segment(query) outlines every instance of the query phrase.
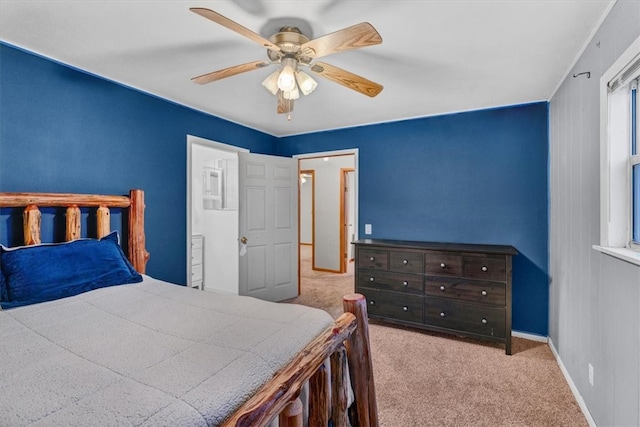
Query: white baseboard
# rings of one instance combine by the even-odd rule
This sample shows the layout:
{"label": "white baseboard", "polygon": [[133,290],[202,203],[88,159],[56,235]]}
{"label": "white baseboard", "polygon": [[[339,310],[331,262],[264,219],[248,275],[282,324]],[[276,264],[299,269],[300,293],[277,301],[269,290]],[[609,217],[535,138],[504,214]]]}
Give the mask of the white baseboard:
{"label": "white baseboard", "polygon": [[547,343],[548,342],[548,338],[549,337],[540,335],[528,333],[517,331],[512,331],[512,337],[516,337],[534,341]]}
{"label": "white baseboard", "polygon": [[549,346],[574,396],[588,423],[592,427],[598,427],[594,420],[589,411],[584,400],[578,390],[570,375],[562,361],[550,337],[548,341]]}

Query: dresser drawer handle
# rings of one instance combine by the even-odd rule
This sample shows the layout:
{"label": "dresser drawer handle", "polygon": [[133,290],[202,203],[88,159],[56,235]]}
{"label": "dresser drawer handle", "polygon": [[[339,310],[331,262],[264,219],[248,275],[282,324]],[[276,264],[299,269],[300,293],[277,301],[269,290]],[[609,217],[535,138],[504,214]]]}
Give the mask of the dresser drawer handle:
{"label": "dresser drawer handle", "polygon": [[375,280],[375,278],[374,277],[370,277],[369,281],[372,282],[376,281]]}
{"label": "dresser drawer handle", "polygon": [[408,263],[408,260],[405,259],[401,262],[405,265],[409,264]]}
{"label": "dresser drawer handle", "polygon": [[440,312],[440,316],[443,317],[445,317],[445,312]]}
{"label": "dresser drawer handle", "polygon": [[480,293],[484,296],[487,296],[487,292],[488,291],[484,290]]}
{"label": "dresser drawer handle", "polygon": [[371,257],[368,259],[372,262],[376,261],[375,260],[375,257]]}
{"label": "dresser drawer handle", "polygon": [[489,269],[485,266],[482,266],[481,270],[484,272],[487,272],[488,270]]}
{"label": "dresser drawer handle", "polygon": [[487,324],[487,319],[485,318],[483,318],[481,322],[484,324]]}
{"label": "dresser drawer handle", "polygon": [[403,311],[407,312],[408,311],[408,307],[407,306],[403,306]]}
{"label": "dresser drawer handle", "polygon": [[446,264],[445,263],[441,263],[440,266],[442,268],[446,268]]}
{"label": "dresser drawer handle", "polygon": [[446,291],[444,290],[446,289],[444,285],[441,285],[439,289],[442,291]]}
{"label": "dresser drawer handle", "polygon": [[375,306],[375,301],[374,300],[370,300],[369,304],[373,306],[374,304]]}
{"label": "dresser drawer handle", "polygon": [[408,284],[408,281],[403,281],[403,286],[408,286],[409,282]]}

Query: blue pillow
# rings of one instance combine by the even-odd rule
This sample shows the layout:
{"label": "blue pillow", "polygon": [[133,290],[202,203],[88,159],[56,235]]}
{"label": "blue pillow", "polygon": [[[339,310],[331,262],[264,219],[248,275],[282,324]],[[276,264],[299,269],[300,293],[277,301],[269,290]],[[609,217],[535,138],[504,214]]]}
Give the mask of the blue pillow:
{"label": "blue pillow", "polygon": [[6,289],[4,276],[2,272],[2,268],[1,257],[0,258],[0,301],[4,301],[8,298]]}
{"label": "blue pillow", "polygon": [[68,297],[99,288],[122,284],[141,282],[142,277],[127,260],[119,245],[118,232],[114,232],[99,240],[91,239],[81,239],[66,243],[26,246],[10,249],[0,245],[0,257],[4,279],[4,291],[0,297],[0,307],[10,308]]}

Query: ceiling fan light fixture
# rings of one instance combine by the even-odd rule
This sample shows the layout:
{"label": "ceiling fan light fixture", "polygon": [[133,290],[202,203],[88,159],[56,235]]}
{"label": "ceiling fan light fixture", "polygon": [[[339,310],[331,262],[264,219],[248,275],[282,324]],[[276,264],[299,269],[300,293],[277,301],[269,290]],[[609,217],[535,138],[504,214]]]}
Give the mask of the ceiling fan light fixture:
{"label": "ceiling fan light fixture", "polygon": [[278,88],[284,92],[291,91],[296,87],[295,72],[297,62],[295,58],[286,56],[282,60],[282,67],[278,78],[277,83]]}
{"label": "ceiling fan light fixture", "polygon": [[383,88],[381,85],[337,67],[321,62],[310,63],[321,57],[340,52],[380,44],[383,40],[373,26],[366,21],[311,40],[307,35],[310,31],[303,31],[296,25],[280,25],[280,30],[268,39],[210,9],[195,7],[189,10],[240,35],[267,49],[268,61],[258,60],[225,68],[195,77],[190,80],[198,84],[204,84],[265,67],[274,64],[279,64],[279,69],[268,76],[261,82],[264,88],[277,97],[276,113],[281,114],[288,114],[289,121],[293,107],[293,100],[298,99],[301,91],[304,95],[312,94],[318,83],[307,74],[297,69],[300,67],[309,67],[315,74],[370,97],[378,95]]}
{"label": "ceiling fan light fixture", "polygon": [[317,86],[317,82],[307,74],[299,70],[296,74],[296,79],[300,90],[305,96],[309,94],[314,91]]}
{"label": "ceiling fan light fixture", "polygon": [[268,90],[272,95],[276,95],[277,91],[279,90],[278,83],[278,79],[280,72],[280,70],[276,70],[263,80],[262,84],[264,88]]}

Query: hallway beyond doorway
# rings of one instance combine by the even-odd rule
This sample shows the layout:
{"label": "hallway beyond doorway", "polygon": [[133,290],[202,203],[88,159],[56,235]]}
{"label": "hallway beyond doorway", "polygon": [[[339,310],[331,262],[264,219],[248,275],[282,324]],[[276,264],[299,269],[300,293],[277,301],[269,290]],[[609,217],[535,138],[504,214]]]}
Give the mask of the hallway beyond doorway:
{"label": "hallway beyond doorway", "polygon": [[343,313],[343,309],[341,305],[342,296],[354,292],[354,262],[349,262],[347,268],[347,272],[343,274],[313,270],[311,265],[312,251],[312,245],[300,245],[299,249],[300,259],[300,296],[292,300],[282,301],[285,302],[293,302],[326,310],[335,318],[339,317]]}

